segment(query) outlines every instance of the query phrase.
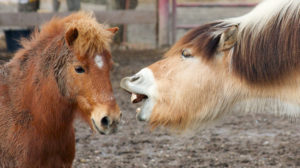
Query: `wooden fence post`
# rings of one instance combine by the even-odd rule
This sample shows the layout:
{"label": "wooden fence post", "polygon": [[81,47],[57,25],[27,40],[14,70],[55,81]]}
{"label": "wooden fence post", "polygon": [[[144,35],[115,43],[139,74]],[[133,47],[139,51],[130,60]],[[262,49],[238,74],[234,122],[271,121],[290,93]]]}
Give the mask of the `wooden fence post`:
{"label": "wooden fence post", "polygon": [[158,15],[157,13],[158,19],[157,18],[158,25],[158,47],[162,47],[170,45],[169,44],[169,0],[159,0],[157,1],[158,5]]}

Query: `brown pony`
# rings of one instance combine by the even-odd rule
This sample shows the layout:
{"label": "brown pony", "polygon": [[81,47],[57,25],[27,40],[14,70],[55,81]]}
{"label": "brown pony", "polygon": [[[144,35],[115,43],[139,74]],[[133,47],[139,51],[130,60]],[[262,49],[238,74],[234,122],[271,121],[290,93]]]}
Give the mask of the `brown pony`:
{"label": "brown pony", "polygon": [[139,120],[147,120],[153,127],[163,126],[182,131],[188,128],[198,128],[208,124],[233,111],[246,112],[266,111],[277,114],[283,114],[293,117],[300,116],[300,28],[300,0],[265,0],[246,16],[218,21],[201,26],[189,32],[166,53],[165,58],[143,69],[133,76],[124,78],[121,82],[121,87],[133,93],[132,98],[133,103],[144,101],[142,107],[137,109],[137,116]]}
{"label": "brown pony", "polygon": [[0,72],[0,167],[20,167],[24,168],[47,167],[55,168],[64,167],[71,167],[75,152],[75,141],[73,124],[74,118],[77,113],[81,115],[88,123],[91,127],[101,133],[106,134],[115,131],[120,118],[120,112],[113,95],[111,83],[110,84],[109,72],[112,65],[111,56],[109,50],[109,43],[113,35],[119,28],[104,29],[103,26],[97,23],[96,19],[89,14],[81,12],[69,16],[63,19],[55,18],[48,23],[44,25],[40,32],[37,31],[32,35],[31,40],[23,40],[22,44],[24,48],[18,51],[11,61],[1,67]]}

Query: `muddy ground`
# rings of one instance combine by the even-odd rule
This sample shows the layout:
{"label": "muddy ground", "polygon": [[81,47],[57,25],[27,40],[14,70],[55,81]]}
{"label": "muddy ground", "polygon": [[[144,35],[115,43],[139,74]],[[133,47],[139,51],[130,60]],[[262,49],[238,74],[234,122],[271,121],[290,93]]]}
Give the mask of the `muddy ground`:
{"label": "muddy ground", "polygon": [[161,129],[151,132],[145,123],[138,122],[135,118],[135,106],[129,103],[130,96],[119,88],[119,82],[122,77],[135,73],[141,68],[148,65],[162,57],[163,51],[151,50],[146,51],[113,51],[114,60],[120,65],[112,71],[112,82],[118,102],[123,112],[123,117],[117,134],[105,136],[97,134],[93,135],[87,125],[79,121],[75,122],[76,132],[76,158],[74,162],[74,167],[79,168],[89,168],[104,167],[111,168],[118,167],[123,168],[144,167],[161,168],[173,167],[239,167],[300,167],[300,122],[294,121],[269,114],[261,114],[245,115],[237,114],[226,118],[216,125],[193,134],[187,135],[175,135]]}

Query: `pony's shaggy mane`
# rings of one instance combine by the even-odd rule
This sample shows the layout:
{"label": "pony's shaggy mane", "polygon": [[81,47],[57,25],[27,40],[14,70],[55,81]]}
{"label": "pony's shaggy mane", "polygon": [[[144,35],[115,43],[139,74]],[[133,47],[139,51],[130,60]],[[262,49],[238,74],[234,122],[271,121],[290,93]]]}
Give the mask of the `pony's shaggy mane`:
{"label": "pony's shaggy mane", "polygon": [[[78,29],[78,36],[74,43],[73,47],[75,50],[75,52],[81,56],[93,56],[95,53],[104,51],[102,49],[109,49],[109,44],[113,35],[113,33],[105,29],[103,25],[99,24],[96,19],[91,13],[83,12],[77,12],[67,17],[63,18],[54,17],[52,20],[42,26],[40,33],[37,29],[31,36],[30,40],[22,39],[21,43],[25,50],[31,50],[32,46],[41,45],[40,42],[43,41],[50,41],[57,36],[64,36],[67,31],[71,29]],[[25,51],[20,50],[21,52]]]}
{"label": "pony's shaggy mane", "polygon": [[231,64],[233,72],[250,83],[269,83],[280,82],[280,79],[288,75],[290,72],[298,67],[300,63],[300,17],[300,0],[266,0],[249,13],[241,17],[233,18],[204,25],[192,30],[183,37],[170,51],[170,53],[178,52],[180,50],[184,47],[191,47],[195,53],[195,55],[200,55],[205,60],[209,60],[213,59],[217,51],[221,33],[227,28],[233,25],[238,25],[238,31],[237,42],[233,49],[231,57]]}

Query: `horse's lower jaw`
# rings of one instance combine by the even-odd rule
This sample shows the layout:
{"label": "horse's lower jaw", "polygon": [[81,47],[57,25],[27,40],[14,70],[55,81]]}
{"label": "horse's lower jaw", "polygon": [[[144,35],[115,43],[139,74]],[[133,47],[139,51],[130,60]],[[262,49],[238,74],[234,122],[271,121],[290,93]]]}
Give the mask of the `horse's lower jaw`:
{"label": "horse's lower jaw", "polygon": [[138,121],[149,121],[154,105],[154,100],[152,98],[149,98],[145,99],[141,102],[143,103],[141,107],[137,108],[136,111],[137,112],[136,117]]}
{"label": "horse's lower jaw", "polygon": [[147,68],[144,68],[136,74],[130,77],[126,77],[121,80],[120,85],[121,87],[132,94],[131,98],[131,102],[133,103],[137,103],[141,101],[143,102],[143,104],[141,108],[137,110],[137,119],[141,121],[149,121],[154,105],[156,100],[157,94],[157,90],[154,76],[151,69]]}
{"label": "horse's lower jaw", "polygon": [[131,94],[131,103],[136,104],[136,103],[140,103],[143,105],[136,109],[136,117],[138,121],[147,121],[149,120],[155,103],[155,99],[151,96],[148,94],[144,92],[142,94],[142,90],[137,89],[136,91],[135,88],[131,88],[126,82],[126,80],[122,80],[121,85],[121,87]]}
{"label": "horse's lower jaw", "polygon": [[142,107],[138,107],[136,110],[137,115],[136,113],[136,119],[139,121],[145,121],[145,119],[140,116],[141,108]]}

